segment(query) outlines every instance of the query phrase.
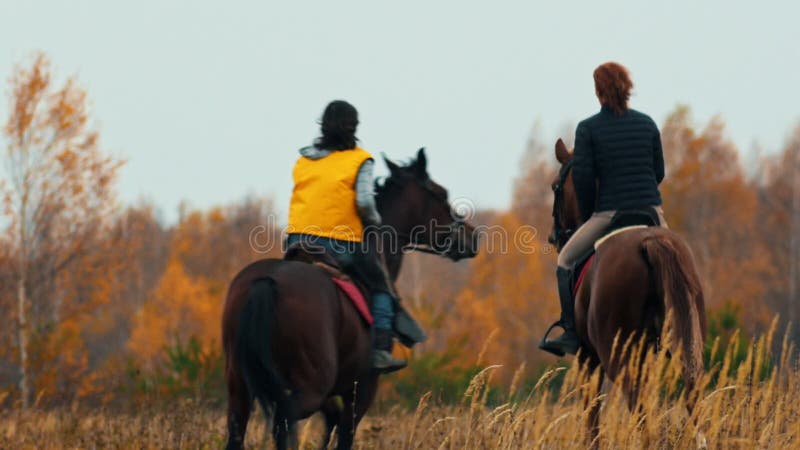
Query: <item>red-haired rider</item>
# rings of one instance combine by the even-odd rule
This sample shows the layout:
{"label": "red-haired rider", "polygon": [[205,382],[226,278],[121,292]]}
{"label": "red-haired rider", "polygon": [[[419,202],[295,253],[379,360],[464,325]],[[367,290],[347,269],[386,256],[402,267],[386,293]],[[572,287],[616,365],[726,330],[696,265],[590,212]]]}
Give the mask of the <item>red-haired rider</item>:
{"label": "red-haired rider", "polygon": [[653,207],[658,214],[661,225],[666,226],[661,208],[662,200],[658,187],[664,177],[664,164],[660,135],[657,124],[648,116],[627,106],[633,84],[626,68],[617,63],[609,62],[595,68],[594,77],[597,97],[601,105],[601,111],[579,123],[576,130],[574,154],[572,162],[572,175],[583,222],[559,252],[557,273],[558,289],[562,310],[561,318],[556,324],[564,329],[564,333],[557,338],[541,342],[540,348],[559,356],[576,353],[580,342],[575,330],[572,279],[573,268],[606,231],[617,211]]}

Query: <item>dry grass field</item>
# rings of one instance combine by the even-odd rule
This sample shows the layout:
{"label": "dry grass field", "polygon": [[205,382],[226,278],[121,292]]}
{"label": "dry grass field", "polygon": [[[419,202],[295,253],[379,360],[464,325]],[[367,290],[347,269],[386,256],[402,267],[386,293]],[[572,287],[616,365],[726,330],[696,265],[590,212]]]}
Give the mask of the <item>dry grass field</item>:
{"label": "dry grass field", "polygon": [[[495,367],[488,367],[475,377],[459,406],[437,406],[429,394],[422,397],[415,411],[390,410],[371,414],[362,423],[356,438],[356,449],[461,449],[586,448],[584,402],[588,399],[602,399],[600,449],[648,448],[697,448],[696,422],[711,448],[738,449],[781,449],[800,448],[800,370],[787,358],[792,349],[784,339],[781,352],[770,357],[768,349],[774,348],[770,334],[745,349],[736,349],[735,336],[725,354],[710,358],[719,361],[705,376],[703,390],[693,417],[688,415],[674,358],[661,354],[649,356],[643,375],[647,381],[639,400],[639,414],[630,414],[622,389],[608,383],[599,395],[589,391],[590,377],[575,366],[554,369],[544,374],[535,387],[524,392],[513,384],[504,390],[507,401],[489,403],[489,387]],[[225,433],[224,413],[184,402],[171,410],[139,410],[123,414],[83,409],[27,412],[5,411],[0,418],[0,448],[171,448],[219,448],[224,445]],[[298,432],[301,448],[319,448],[323,425],[317,418],[299,423]],[[250,426],[247,439],[248,448],[271,448],[262,414],[257,413]],[[737,350],[745,358],[735,370],[732,366]]]}

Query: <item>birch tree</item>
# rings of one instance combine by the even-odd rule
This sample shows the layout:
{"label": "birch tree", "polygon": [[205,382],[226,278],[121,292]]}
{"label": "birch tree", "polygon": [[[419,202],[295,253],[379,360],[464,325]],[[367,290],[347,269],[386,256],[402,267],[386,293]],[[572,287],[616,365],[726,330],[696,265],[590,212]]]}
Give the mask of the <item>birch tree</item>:
{"label": "birch tree", "polygon": [[30,366],[32,334],[58,323],[64,304],[56,285],[58,274],[92,250],[93,241],[106,226],[115,205],[114,188],[117,172],[122,163],[100,150],[97,131],[90,124],[86,92],[78,87],[74,78],[67,79],[61,86],[55,86],[47,57],[38,53],[29,66],[17,66],[10,79],[9,115],[3,131],[8,144],[4,157],[6,181],[2,185],[6,219],[2,222],[14,263],[10,277],[16,288],[16,332],[20,398],[23,409],[29,406],[34,387]]}

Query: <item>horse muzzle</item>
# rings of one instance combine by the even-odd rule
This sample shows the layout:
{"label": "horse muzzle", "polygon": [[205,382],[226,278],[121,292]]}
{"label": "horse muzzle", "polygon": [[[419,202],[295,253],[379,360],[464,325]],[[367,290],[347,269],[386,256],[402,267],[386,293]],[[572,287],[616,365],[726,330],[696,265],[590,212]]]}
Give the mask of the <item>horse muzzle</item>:
{"label": "horse muzzle", "polygon": [[465,222],[459,221],[451,227],[450,241],[450,245],[445,254],[449,259],[455,261],[475,257],[478,253],[479,243],[480,239],[473,226]]}

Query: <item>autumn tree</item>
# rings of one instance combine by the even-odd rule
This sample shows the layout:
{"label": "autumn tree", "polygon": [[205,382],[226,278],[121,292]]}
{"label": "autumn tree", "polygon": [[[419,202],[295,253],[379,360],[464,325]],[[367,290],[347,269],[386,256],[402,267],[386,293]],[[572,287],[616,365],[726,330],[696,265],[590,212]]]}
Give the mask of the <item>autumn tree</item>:
{"label": "autumn tree", "polygon": [[[472,260],[467,259],[456,262],[444,261],[441,256],[412,251],[404,255],[402,266],[396,285],[405,308],[409,309],[417,320],[429,331],[429,338],[424,345],[417,347],[422,351],[441,351],[447,347],[450,330],[441,328],[446,318],[452,315],[457,307],[456,300],[472,275]],[[479,210],[468,214],[468,220],[473,225],[483,227],[496,222],[495,212]]]}
{"label": "autumn tree", "polygon": [[133,321],[133,327],[129,347],[146,368],[150,368],[163,353],[165,347],[177,340],[185,342],[192,337],[200,339],[206,349],[218,341],[222,302],[221,297],[213,288],[211,282],[200,277],[191,277],[177,258],[172,257],[168,263],[157,287],[150,298],[136,314]]}
{"label": "autumn tree", "polygon": [[31,339],[61,322],[65,300],[57,285],[59,275],[78,260],[91,252],[95,239],[107,224],[114,207],[114,186],[120,162],[100,150],[98,132],[91,126],[86,92],[71,78],[58,87],[53,81],[50,65],[44,54],[35,55],[31,65],[16,67],[10,81],[10,109],[4,133],[8,143],[4,159],[8,179],[3,187],[6,221],[4,230],[14,261],[11,278],[16,288],[16,325],[20,397],[23,408],[28,408],[32,395],[31,351]]}
{"label": "autumn tree", "polygon": [[[279,231],[275,223],[275,214],[272,199],[249,196],[238,202],[223,206],[215,206],[206,211],[198,210],[188,210],[183,212],[179,223],[175,226],[172,244],[172,254],[179,258],[191,276],[201,276],[219,282],[225,289],[231,277],[247,263],[260,258],[281,256],[281,247]],[[267,248],[259,248],[251,243],[251,233],[262,228],[263,232],[257,239],[270,244]]]}
{"label": "autumn tree", "polygon": [[[465,339],[465,355],[478,355],[488,338],[494,334],[493,341],[488,343],[488,352],[483,364],[503,364],[503,377],[508,381],[516,368],[525,361],[530,369],[533,362],[544,362],[552,359],[536,348],[535,341],[558,316],[559,308],[553,266],[555,258],[552,247],[546,242],[546,237],[540,236],[537,230],[512,213],[506,213],[499,216],[491,227],[487,229],[481,253],[471,262],[471,275],[455,302],[457,306],[446,322],[453,339]],[[473,358],[467,357],[469,363],[474,363]]]}
{"label": "autumn tree", "polygon": [[764,301],[767,294],[763,280],[771,275],[775,269],[763,240],[758,238],[757,229],[758,195],[750,184],[742,166],[739,150],[726,134],[724,121],[718,117],[712,118],[702,129],[696,126],[688,107],[678,107],[668,118],[661,129],[666,167],[666,177],[661,186],[665,215],[670,227],[686,238],[693,251],[705,289],[707,306],[711,310],[728,303],[734,304],[752,319],[747,324],[750,331],[769,324],[773,314]]}
{"label": "autumn tree", "polygon": [[166,267],[170,254],[171,229],[160,221],[154,205],[150,203],[140,203],[129,207],[115,218],[107,238],[111,242],[107,244],[115,250],[111,253],[109,262],[115,269],[110,276],[114,289],[112,295],[113,301],[109,308],[109,316],[114,316],[116,325],[109,328],[114,334],[114,345],[118,346],[129,337],[131,329],[130,319],[143,305],[157,287]]}
{"label": "autumn tree", "polygon": [[[179,223],[172,228],[166,250],[167,254],[166,265],[160,274],[153,290],[145,295],[142,303],[134,311],[128,348],[139,365],[146,369],[156,368],[166,348],[195,338],[205,351],[216,350],[220,344],[220,324],[222,307],[228,285],[235,274],[249,262],[266,257],[279,257],[281,251],[279,231],[274,225],[274,213],[270,199],[250,197],[241,202],[204,211],[184,209]],[[249,241],[253,230],[263,226],[274,244],[268,253],[259,253]]]}
{"label": "autumn tree", "polygon": [[768,300],[773,311],[780,314],[791,323],[796,337],[800,335],[798,331],[798,320],[800,320],[800,126],[797,126],[787,141],[782,152],[766,157],[753,188],[759,195],[758,222],[758,237],[765,243],[766,251],[776,268],[772,276],[764,280],[769,295]]}
{"label": "autumn tree", "polygon": [[791,234],[789,252],[790,250],[789,293],[789,306],[790,310],[789,317],[795,327],[797,327],[800,316],[800,125],[795,130],[790,144],[787,148],[786,153],[789,160],[788,166],[792,171],[792,182],[791,225],[789,228]]}
{"label": "autumn tree", "polygon": [[[556,139],[547,140],[542,137],[542,133],[538,122],[533,125],[520,161],[520,169],[513,183],[513,188],[511,210],[524,223],[535,226],[541,233],[546,233],[551,225],[552,195],[550,188],[550,183],[557,170],[553,150]],[[571,142],[571,136],[574,135],[574,130],[568,134],[565,127],[563,138]]]}

